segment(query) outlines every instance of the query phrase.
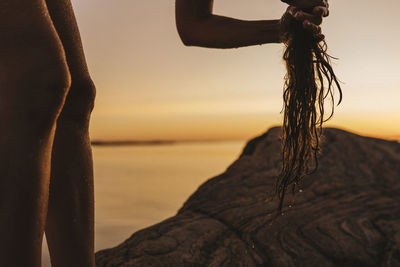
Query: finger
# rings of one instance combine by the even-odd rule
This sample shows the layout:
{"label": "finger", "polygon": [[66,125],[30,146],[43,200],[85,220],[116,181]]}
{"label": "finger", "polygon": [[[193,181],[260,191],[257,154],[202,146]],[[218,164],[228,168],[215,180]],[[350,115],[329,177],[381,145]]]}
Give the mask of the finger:
{"label": "finger", "polygon": [[307,30],[311,31],[313,34],[317,35],[321,33],[321,28],[318,26],[314,24],[307,20],[306,19],[303,23],[303,27]]}
{"label": "finger", "polygon": [[312,8],[316,6],[325,6],[325,4],[326,0],[281,0],[284,2],[292,6],[294,6],[301,9],[307,9]]}
{"label": "finger", "polygon": [[293,6],[289,6],[287,9],[287,14],[288,12],[291,16],[295,17],[296,13],[300,10],[299,9]]}
{"label": "finger", "polygon": [[322,22],[322,17],[320,16],[315,16],[317,15],[307,13],[302,11],[299,11],[295,13],[294,18],[299,21],[303,21],[308,20],[308,21],[314,23],[312,24],[320,25]]}
{"label": "finger", "polygon": [[325,37],[321,32],[321,28],[316,25],[311,23],[308,21],[304,21],[303,23],[303,27],[307,30],[311,32],[318,42],[324,40],[325,38]]}
{"label": "finger", "polygon": [[312,12],[315,16],[323,17],[327,17],[329,14],[329,9],[325,7],[321,6],[317,6],[316,8],[315,6]]}

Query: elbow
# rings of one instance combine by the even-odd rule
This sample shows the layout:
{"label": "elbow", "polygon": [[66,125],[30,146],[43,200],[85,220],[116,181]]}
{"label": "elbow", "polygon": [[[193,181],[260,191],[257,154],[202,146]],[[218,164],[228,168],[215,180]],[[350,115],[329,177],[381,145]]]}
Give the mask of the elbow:
{"label": "elbow", "polygon": [[180,38],[181,40],[184,45],[184,46],[188,46],[188,47],[192,46],[196,46],[196,42],[191,38],[186,35],[179,33]]}
{"label": "elbow", "polygon": [[175,19],[177,31],[182,42],[186,46],[196,46],[196,29],[199,29],[198,11],[194,9],[194,6],[189,4],[190,1],[180,0],[176,0]]}
{"label": "elbow", "polygon": [[180,38],[182,42],[185,46],[203,46],[204,39],[207,39],[207,23],[212,16],[212,0],[193,1],[191,0],[176,0],[175,14],[175,18],[177,30]]}
{"label": "elbow", "polygon": [[201,47],[206,45],[208,39],[207,34],[209,27],[208,22],[211,17],[211,13],[205,16],[199,17],[190,17],[184,16],[177,14],[176,19],[176,25],[179,36],[182,42],[186,46],[201,46]]}
{"label": "elbow", "polygon": [[194,46],[196,45],[196,41],[194,37],[193,30],[188,26],[184,23],[183,23],[178,20],[177,21],[176,26],[177,24],[177,30],[180,38],[182,42],[185,46]]}
{"label": "elbow", "polygon": [[187,36],[180,33],[179,32],[180,38],[181,40],[184,45],[190,47],[190,46],[194,46],[194,42],[189,38]]}
{"label": "elbow", "polygon": [[205,33],[207,32],[207,28],[203,20],[201,23],[200,21],[197,22],[181,24],[177,23],[177,27],[178,33],[182,42],[185,46],[211,47],[210,46],[211,42],[209,37]]}

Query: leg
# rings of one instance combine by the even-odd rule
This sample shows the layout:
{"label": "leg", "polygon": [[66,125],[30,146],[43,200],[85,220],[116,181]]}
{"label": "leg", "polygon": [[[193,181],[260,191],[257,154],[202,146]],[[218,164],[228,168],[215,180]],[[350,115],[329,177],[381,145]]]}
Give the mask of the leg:
{"label": "leg", "polygon": [[48,188],[50,176],[50,161],[56,121],[66,96],[70,83],[70,78],[63,50],[60,41],[52,24],[43,0],[0,0],[0,7],[1,12],[0,21],[0,130],[0,266],[18,267],[23,266],[40,267],[41,255],[41,246],[47,210],[48,198]]}
{"label": "leg", "polygon": [[48,217],[46,227],[46,233],[53,267],[68,266],[85,267],[94,265],[94,218],[93,173],[91,149],[88,131],[90,114],[94,104],[95,89],[89,75],[86,64],[78,29],[70,1],[66,0],[47,0],[47,5],[52,19],[64,47],[72,82],[65,104],[58,120],[53,150]]}

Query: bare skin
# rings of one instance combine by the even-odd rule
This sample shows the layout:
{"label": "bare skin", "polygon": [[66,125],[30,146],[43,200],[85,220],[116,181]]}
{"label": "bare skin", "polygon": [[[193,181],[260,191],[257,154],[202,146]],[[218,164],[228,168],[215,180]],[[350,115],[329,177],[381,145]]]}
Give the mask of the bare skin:
{"label": "bare skin", "polygon": [[[215,48],[233,48],[270,43],[281,43],[280,32],[280,19],[273,20],[247,21],[217,15],[213,14],[213,0],[176,0],[176,23],[179,34],[184,44],[188,46],[197,46]],[[322,17],[329,15],[327,2],[323,0],[288,0],[292,5],[288,7],[287,12],[298,20],[303,22],[304,28],[314,32],[320,32],[319,26],[322,22]],[[302,11],[305,8],[312,8],[309,13]]]}
{"label": "bare skin", "polygon": [[[0,33],[2,37],[0,44],[0,147],[0,231],[0,266],[26,266],[39,267],[41,263],[41,247],[44,231],[47,235],[53,266],[94,266],[93,187],[92,161],[88,133],[89,120],[94,101],[95,89],[88,72],[75,19],[69,0],[0,0]],[[212,14],[212,0],[177,0],[177,25],[183,41],[188,45],[224,48],[236,47],[275,42],[279,42],[279,20],[259,21],[243,21]],[[317,6],[311,13],[304,13],[294,6],[289,7],[288,12],[304,23],[304,27],[317,31],[323,15],[328,15],[326,6]]]}
{"label": "bare skin", "polygon": [[94,266],[93,209],[93,184],[92,163],[88,133],[89,118],[94,102],[95,89],[88,73],[76,23],[69,0],[0,0],[0,33],[2,40],[0,44],[0,178],[0,251],[0,266],[41,266],[41,247],[44,231],[47,235],[53,266]]}
{"label": "bare skin", "polygon": [[89,74],[76,21],[70,0],[46,0],[49,12],[65,51],[67,62],[71,76],[71,86],[61,113],[57,121],[57,127],[52,155],[50,190],[47,221],[45,230],[50,252],[52,266],[56,267],[65,266],[94,266],[94,201],[92,156],[89,136],[88,132],[90,115],[94,105],[95,88]]}

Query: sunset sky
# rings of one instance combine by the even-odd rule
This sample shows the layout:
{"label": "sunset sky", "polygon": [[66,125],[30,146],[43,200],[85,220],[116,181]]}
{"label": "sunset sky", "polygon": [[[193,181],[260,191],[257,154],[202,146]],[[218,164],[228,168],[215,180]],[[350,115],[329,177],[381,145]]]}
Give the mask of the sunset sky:
{"label": "sunset sky", "polygon": [[[247,139],[261,133],[270,127],[281,123],[283,77],[285,72],[282,60],[283,45],[274,44],[245,48],[225,50],[185,47],[181,42],[176,31],[174,16],[174,0],[73,0],[91,74],[97,86],[96,106],[92,116],[91,135],[93,139]],[[369,0],[330,0],[331,14],[324,22],[323,27],[331,55],[340,58],[334,64],[337,75],[343,83],[344,98],[329,126],[336,126],[363,134],[388,137],[400,136],[400,52],[398,48],[400,41],[400,2],[396,0],[375,1]],[[248,20],[278,19],[287,7],[278,0],[215,0],[214,13]]]}

